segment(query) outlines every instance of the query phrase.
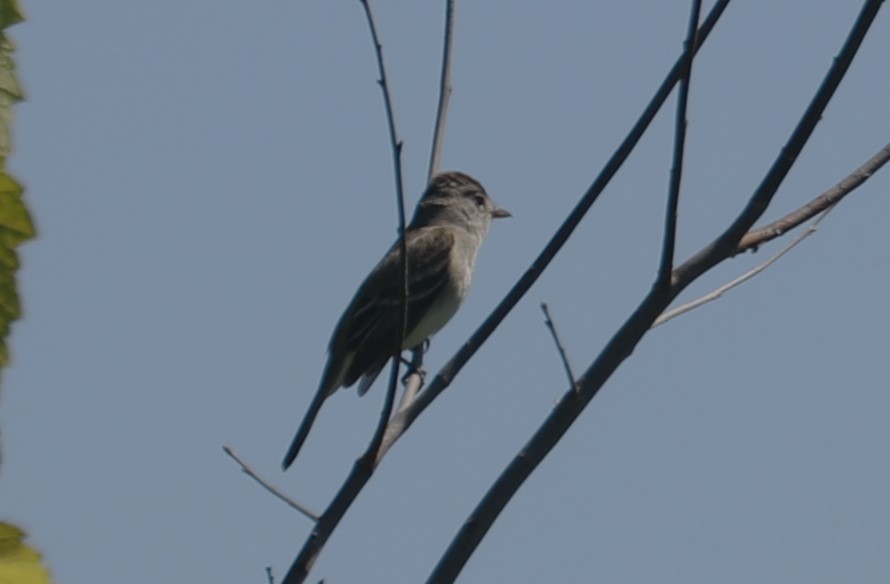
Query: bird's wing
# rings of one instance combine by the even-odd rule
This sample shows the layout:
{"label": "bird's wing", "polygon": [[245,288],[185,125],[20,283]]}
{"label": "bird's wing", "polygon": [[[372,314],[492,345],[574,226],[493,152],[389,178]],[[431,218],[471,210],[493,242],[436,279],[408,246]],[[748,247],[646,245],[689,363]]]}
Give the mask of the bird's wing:
{"label": "bird's wing", "polygon": [[[375,376],[391,356],[398,332],[399,288],[401,279],[398,242],[396,243],[362,284],[342,317],[329,347],[332,354],[354,354],[343,378],[343,386],[350,386],[363,375]],[[454,244],[454,235],[449,229],[436,226],[408,231],[407,239],[409,279],[408,284],[408,310],[406,331],[410,334],[449,281],[450,257]]]}
{"label": "bird's wing", "polygon": [[[283,461],[283,468],[288,468],[293,462],[307,437],[322,404],[328,396],[341,386],[351,386],[362,376],[361,393],[366,391],[391,356],[394,345],[398,318],[400,274],[399,248],[398,241],[361,285],[337,325],[329,346],[329,358],[318,389]],[[454,235],[447,229],[440,227],[426,227],[407,232],[409,277],[408,290],[408,320],[406,330],[410,333],[447,283],[450,256],[454,243]]]}

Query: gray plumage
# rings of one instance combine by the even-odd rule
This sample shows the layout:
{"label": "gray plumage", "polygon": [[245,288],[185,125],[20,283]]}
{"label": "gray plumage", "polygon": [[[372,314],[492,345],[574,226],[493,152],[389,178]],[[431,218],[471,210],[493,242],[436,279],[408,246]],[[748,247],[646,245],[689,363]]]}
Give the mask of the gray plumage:
{"label": "gray plumage", "polygon": [[[418,203],[413,218],[406,230],[408,274],[407,324],[401,349],[412,349],[440,330],[458,310],[470,286],[478,250],[494,218],[509,217],[509,213],[497,207],[476,180],[461,172],[446,172],[435,176]],[[392,355],[398,336],[400,270],[399,245],[397,241],[362,283],[336,325],[328,347],[329,355],[316,393],[283,462],[285,470],[292,464],[304,442],[324,400],[341,387],[349,387],[359,382],[358,393],[364,395]]]}

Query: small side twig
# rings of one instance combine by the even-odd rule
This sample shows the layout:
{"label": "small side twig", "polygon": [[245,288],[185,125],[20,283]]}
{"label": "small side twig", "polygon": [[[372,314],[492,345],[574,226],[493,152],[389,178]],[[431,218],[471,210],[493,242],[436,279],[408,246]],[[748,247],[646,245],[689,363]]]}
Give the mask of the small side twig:
{"label": "small side twig", "polygon": [[573,372],[565,350],[557,331],[549,310],[549,307],[546,302],[541,302],[540,306],[545,318],[545,324],[550,332],[555,344],[569,382],[569,385],[577,390],[576,378]]}
{"label": "small side twig", "polygon": [[727,292],[759,274],[765,270],[809,236],[816,232],[819,224],[835,206],[831,206],[821,213],[805,230],[769,259],[711,292],[681,306],[665,312],[655,320],[651,327],[652,329],[694,309],[720,298]]}
{"label": "small side twig", "polygon": [[736,254],[753,249],[773,239],[802,224],[819,213],[834,205],[867,181],[890,160],[890,142],[881,148],[877,153],[842,180],[803,206],[779,219],[759,228],[751,230],[742,237],[735,250]]}
{"label": "small side twig", "polygon": [[272,568],[268,565],[265,569],[268,584],[275,584],[274,577],[272,572]]}
{"label": "small side twig", "polygon": [[277,498],[315,522],[319,521],[319,516],[303,505],[290,498],[266,480],[261,477],[229,446],[222,446],[223,451],[230,457],[240,466],[242,471]]}

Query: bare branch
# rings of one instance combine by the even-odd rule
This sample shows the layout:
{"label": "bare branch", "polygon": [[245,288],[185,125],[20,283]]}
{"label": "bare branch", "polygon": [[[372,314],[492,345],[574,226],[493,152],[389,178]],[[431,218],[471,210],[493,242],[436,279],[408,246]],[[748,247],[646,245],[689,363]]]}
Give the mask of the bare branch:
{"label": "bare branch", "polygon": [[764,243],[783,235],[819,213],[822,213],[804,232],[770,259],[710,293],[690,302],[662,314],[653,325],[653,328],[689,311],[719,298],[726,292],[760,273],[814,232],[819,223],[836,204],[863,184],[890,160],[890,144],[887,144],[873,156],[842,180],[806,204],[781,218],[763,227],[749,231],[738,244],[735,253],[741,253],[750,249],[755,249]]}
{"label": "bare branch", "polygon": [[[360,489],[373,473],[385,431],[391,416],[398,385],[401,349],[406,333],[407,315],[408,274],[404,194],[401,161],[402,143],[397,134],[391,96],[389,91],[381,44],[368,0],[360,0],[365,12],[375,51],[380,76],[378,81],[383,94],[393,158],[399,226],[399,255],[401,270],[401,284],[399,291],[398,337],[394,339],[393,356],[390,379],[377,426],[367,450],[356,462],[350,475],[321,517],[316,522],[315,527],[283,580],[283,584],[295,584],[303,582],[321,550],[358,492],[352,492],[351,487],[356,484]],[[355,475],[359,480],[350,480]]]}
{"label": "bare branch", "polygon": [[272,568],[268,565],[265,569],[268,584],[274,584],[274,577],[272,572]]}
{"label": "bare branch", "polygon": [[885,164],[890,160],[890,144],[887,144],[870,159],[841,181],[804,206],[765,226],[748,232],[741,240],[738,245],[735,253],[740,253],[755,248],[781,235],[805,222],[817,214],[834,205],[865,182]]}
{"label": "bare branch", "polygon": [[379,83],[383,93],[393,157],[399,227],[399,255],[401,270],[401,285],[399,291],[400,308],[397,328],[399,335],[394,340],[392,365],[390,379],[379,422],[368,449],[358,462],[369,464],[369,472],[373,472],[374,461],[380,446],[385,428],[390,418],[399,379],[400,358],[403,341],[406,335],[408,283],[407,246],[405,235],[406,225],[401,159],[402,143],[397,134],[391,96],[389,91],[382,49],[369,0],[361,0],[375,49],[379,73]]}
{"label": "bare branch", "polygon": [[[424,391],[420,393],[412,405],[394,415],[387,429],[378,457],[378,461],[419,416],[450,384],[453,379],[536,281],[569,238],[584,216],[626,160],[679,79],[682,62],[682,56],[670,70],[639,118],[592,184],[549,242],[505,297],[458,351],[442,368]],[[700,49],[731,0],[718,0],[700,27],[696,52]]]}
{"label": "bare branch", "polygon": [[388,125],[389,136],[393,153],[394,175],[396,183],[396,191],[399,208],[399,222],[403,232],[404,226],[404,195],[401,162],[402,141],[398,137],[395,121],[394,110],[388,84],[382,49],[376,27],[368,0],[359,0],[364,9],[375,51],[379,75],[378,83],[382,90]]}
{"label": "bare branch", "polygon": [[677,225],[677,215],[683,166],[687,120],[688,98],[695,44],[701,6],[701,0],[693,0],[686,39],[684,43],[684,54],[681,58],[681,65],[674,136],[673,164],[671,172],[665,222],[662,254],[658,272],[658,284],[666,287],[670,285],[670,275],[673,268]]}
{"label": "bare branch", "polygon": [[573,372],[563,345],[562,344],[554,323],[551,317],[547,303],[541,302],[540,306],[545,316],[545,324],[550,332],[555,344],[569,382],[570,387],[576,388],[575,376]]}
{"label": "bare branch", "polygon": [[725,293],[757,275],[772,265],[809,236],[816,232],[819,224],[835,206],[832,206],[825,210],[805,230],[769,259],[736,278],[705,295],[688,303],[682,305],[674,309],[665,312],[655,320],[651,328],[659,326],[685,313],[722,297]]}
{"label": "bare branch", "polygon": [[239,456],[230,446],[222,446],[223,451],[230,457],[240,466],[242,471],[277,498],[296,510],[314,522],[318,522],[319,516],[301,504],[287,496],[283,492],[261,477],[243,460]]}
{"label": "bare branch", "polygon": [[672,279],[675,296],[703,273],[733,255],[741,239],[764,212],[817,125],[827,105],[847,71],[881,5],[883,0],[867,0],[839,54],[835,59],[795,129],[759,186],[735,221],[711,243],[675,270]]}
{"label": "bare branch", "polygon": [[719,238],[688,262],[674,271],[671,288],[666,289],[657,282],[635,311],[619,329],[578,381],[580,392],[568,391],[528,442],[507,466],[467,519],[433,571],[428,581],[443,584],[454,582],[465,564],[501,512],[520,487],[555,445],[620,365],[632,352],[655,320],[681,290],[699,276],[731,255],[742,236],[767,208],[773,196],[806,142],[859,47],[864,36],[876,16],[883,0],[867,0],[843,47],[800,122],[765,178],[735,221]]}
{"label": "bare branch", "polygon": [[445,34],[444,34],[442,63],[439,90],[439,98],[428,172],[428,183],[439,169],[444,138],[447,114],[450,98],[452,91],[451,74],[452,38],[453,37],[455,0],[446,0]]}

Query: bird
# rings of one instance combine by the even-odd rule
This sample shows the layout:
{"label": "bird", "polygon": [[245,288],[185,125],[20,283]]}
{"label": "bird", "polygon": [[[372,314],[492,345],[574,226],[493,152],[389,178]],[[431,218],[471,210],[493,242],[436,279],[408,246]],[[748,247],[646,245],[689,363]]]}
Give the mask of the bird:
{"label": "bird", "polygon": [[[417,205],[411,221],[405,230],[408,269],[407,320],[401,350],[415,349],[447,324],[457,311],[467,294],[473,277],[477,253],[493,219],[512,217],[510,213],[495,204],[478,181],[463,172],[449,171],[434,175]],[[282,463],[284,471],[292,465],[305,441],[324,401],[342,387],[350,387],[358,382],[358,395],[364,395],[394,353],[399,332],[401,269],[399,240],[397,240],[361,284],[334,328],[328,347],[328,357],[316,392]]]}

